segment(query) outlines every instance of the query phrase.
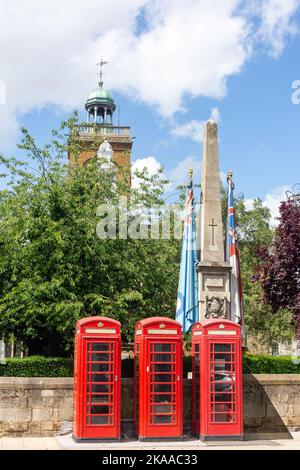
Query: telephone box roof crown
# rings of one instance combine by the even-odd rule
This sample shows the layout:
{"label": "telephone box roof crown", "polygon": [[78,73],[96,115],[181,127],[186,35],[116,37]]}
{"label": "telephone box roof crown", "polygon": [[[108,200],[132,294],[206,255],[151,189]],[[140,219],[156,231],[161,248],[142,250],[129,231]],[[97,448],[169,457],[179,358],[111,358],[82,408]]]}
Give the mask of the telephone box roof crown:
{"label": "telephone box roof crown", "polygon": [[171,324],[175,326],[181,326],[181,324],[175,320],[169,318],[163,317],[150,317],[141,320],[137,323],[144,327],[147,326],[157,323],[161,322],[164,323]]}

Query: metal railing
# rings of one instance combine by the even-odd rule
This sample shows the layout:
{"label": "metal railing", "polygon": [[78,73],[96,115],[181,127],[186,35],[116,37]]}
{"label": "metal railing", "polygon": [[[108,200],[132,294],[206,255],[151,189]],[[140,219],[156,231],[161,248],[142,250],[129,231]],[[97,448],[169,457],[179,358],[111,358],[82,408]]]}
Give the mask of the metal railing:
{"label": "metal railing", "polygon": [[116,126],[101,124],[90,124],[86,123],[86,124],[75,125],[74,128],[80,135],[104,135],[121,136],[125,136],[130,137],[130,127],[120,126]]}

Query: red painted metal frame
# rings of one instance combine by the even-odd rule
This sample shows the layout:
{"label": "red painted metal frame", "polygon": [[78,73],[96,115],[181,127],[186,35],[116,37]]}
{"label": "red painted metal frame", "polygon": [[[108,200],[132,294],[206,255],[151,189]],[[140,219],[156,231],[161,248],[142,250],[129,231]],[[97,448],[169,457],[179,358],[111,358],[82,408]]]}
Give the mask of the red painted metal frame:
{"label": "red painted metal frame", "polygon": [[74,346],[74,387],[73,410],[73,437],[77,440],[120,440],[121,434],[121,324],[115,320],[103,317],[90,317],[78,321],[76,325],[76,332]]}
{"label": "red painted metal frame", "polygon": [[134,402],[134,422],[136,434],[140,440],[171,439],[181,439],[183,434],[182,403],[183,384],[182,375],[182,336],[180,323],[165,317],[153,317],[137,322],[135,332]]}
{"label": "red painted metal frame", "polygon": [[227,320],[206,320],[194,324],[192,331],[193,382],[192,393],[192,431],[203,440],[224,439],[243,439],[242,365],[242,351],[241,328],[238,324]]}

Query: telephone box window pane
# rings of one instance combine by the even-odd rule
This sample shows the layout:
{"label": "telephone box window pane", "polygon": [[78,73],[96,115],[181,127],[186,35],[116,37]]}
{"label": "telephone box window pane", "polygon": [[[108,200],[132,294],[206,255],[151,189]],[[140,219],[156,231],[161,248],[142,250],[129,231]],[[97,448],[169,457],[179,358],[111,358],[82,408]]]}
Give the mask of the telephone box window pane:
{"label": "telephone box window pane", "polygon": [[[211,367],[211,371],[213,372],[220,373],[225,372],[223,373],[230,373],[231,371],[235,371],[235,365],[229,362],[228,363],[222,362],[217,362],[219,363],[212,364]],[[230,374],[226,374],[228,375]]]}
{"label": "telephone box window pane", "polygon": [[151,361],[158,362],[171,362],[172,360],[172,355],[170,354],[164,353],[166,354],[154,354],[154,357],[151,358]]}
{"label": "telephone box window pane", "polygon": [[96,425],[102,424],[100,425],[105,425],[109,424],[109,416],[92,416],[91,419],[91,424]]}
{"label": "telephone box window pane", "polygon": [[109,396],[107,395],[92,395],[91,400],[92,403],[103,404],[107,404],[109,401]]}
{"label": "telephone box window pane", "polygon": [[154,381],[157,382],[170,382],[172,381],[171,378],[172,377],[171,374],[156,374],[154,377]]}
{"label": "telephone box window pane", "polygon": [[93,343],[92,345],[92,349],[94,352],[99,351],[109,351],[109,346],[111,346],[107,343]]}
{"label": "telephone box window pane", "polygon": [[157,352],[171,352],[171,346],[173,345],[169,344],[155,344],[154,347],[154,351]]}
{"label": "telephone box window pane", "polygon": [[154,415],[154,424],[171,424],[171,415]]}
{"label": "telephone box window pane", "polygon": [[231,350],[231,344],[217,344],[213,345],[215,346],[215,352],[230,352]]}
{"label": "telephone box window pane", "polygon": [[172,372],[172,365],[170,364],[154,364],[154,368],[155,372]]}
{"label": "telephone box window pane", "polygon": [[233,412],[232,403],[219,403],[214,405],[216,406],[214,408],[216,413],[217,412],[221,413],[228,412]]}
{"label": "telephone box window pane", "polygon": [[102,362],[109,362],[110,358],[110,354],[106,353],[93,353],[92,356],[92,361],[95,362],[101,361]]}
{"label": "telephone box window pane", "polygon": [[109,374],[93,374],[92,377],[92,382],[107,382],[111,381],[111,375]]}
{"label": "telephone box window pane", "polygon": [[213,378],[214,378],[215,383],[211,385],[214,385],[214,391],[219,392],[227,392],[231,391],[232,384],[231,383],[231,376],[220,374],[215,374]]}
{"label": "telephone box window pane", "polygon": [[91,405],[91,414],[109,414],[109,407],[107,406],[101,406],[103,405],[97,406],[93,405],[92,407]]}
{"label": "telephone box window pane", "polygon": [[229,423],[233,422],[232,415],[230,414],[223,413],[219,413],[215,415],[215,422],[219,423],[222,422]]}
{"label": "telephone box window pane", "polygon": [[219,402],[230,402],[232,401],[232,397],[231,393],[216,393],[212,395],[212,401]]}
{"label": "telephone box window pane", "polygon": [[216,361],[220,361],[224,363],[227,362],[231,362],[231,354],[223,353],[217,353],[216,355],[215,353],[214,360]]}
{"label": "telephone box window pane", "polygon": [[166,395],[154,395],[154,399],[155,403],[171,403],[172,399],[172,395],[168,394],[164,394]]}
{"label": "telephone box window pane", "polygon": [[109,372],[110,370],[109,364],[105,363],[102,364],[94,363],[92,365],[92,371],[95,372]]}
{"label": "telephone box window pane", "polygon": [[166,405],[159,405],[155,407],[155,412],[156,414],[161,413],[172,413],[172,406]]}
{"label": "telephone box window pane", "polygon": [[154,387],[154,391],[155,393],[172,392],[171,388],[171,384],[155,384]]}
{"label": "telephone box window pane", "polygon": [[92,384],[92,392],[97,393],[109,393],[110,389],[110,386],[105,384]]}

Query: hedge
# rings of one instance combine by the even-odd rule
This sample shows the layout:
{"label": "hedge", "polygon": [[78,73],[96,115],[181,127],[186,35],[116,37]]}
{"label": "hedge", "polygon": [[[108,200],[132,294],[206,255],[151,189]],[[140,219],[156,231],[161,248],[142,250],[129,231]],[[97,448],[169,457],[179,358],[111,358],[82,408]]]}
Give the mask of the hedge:
{"label": "hedge", "polygon": [[31,356],[24,358],[9,358],[5,360],[5,363],[0,363],[0,376],[11,377],[69,377],[73,375],[73,360],[69,358],[49,358],[38,356]]}
{"label": "hedge", "polygon": [[[13,377],[71,377],[73,374],[73,360],[70,358],[48,358],[37,356],[31,356],[31,357],[20,359],[19,358],[7,359],[4,365],[0,363],[0,376]],[[300,373],[300,357],[297,362],[293,362],[290,356],[268,356],[248,354],[243,354],[243,372],[254,374],[295,374]],[[133,359],[126,359],[122,361],[122,378],[128,378],[133,377]],[[183,368],[184,378],[192,369],[191,356],[185,356],[183,362]]]}
{"label": "hedge", "polygon": [[297,358],[297,361],[293,360],[290,356],[269,356],[265,355],[243,354],[243,373],[260,374],[295,374],[300,373],[300,357]]}

